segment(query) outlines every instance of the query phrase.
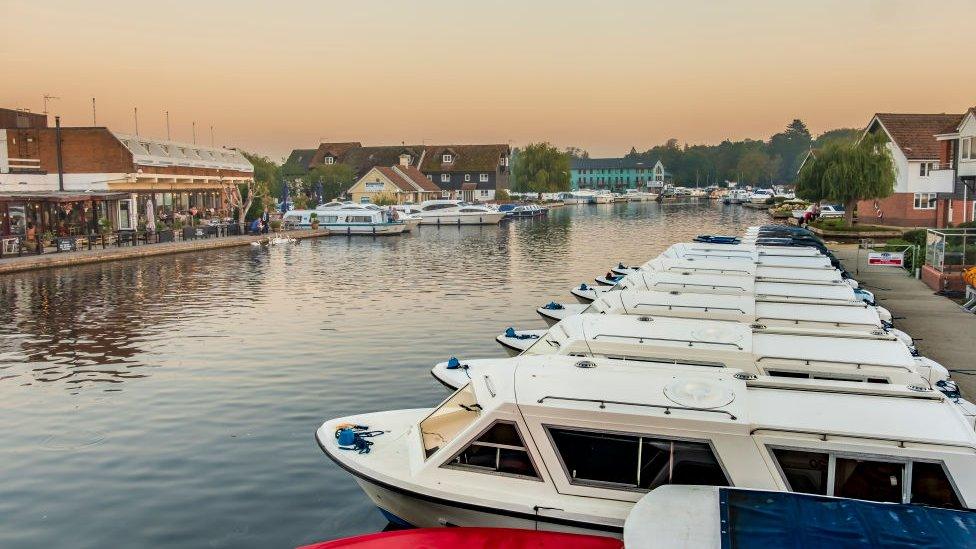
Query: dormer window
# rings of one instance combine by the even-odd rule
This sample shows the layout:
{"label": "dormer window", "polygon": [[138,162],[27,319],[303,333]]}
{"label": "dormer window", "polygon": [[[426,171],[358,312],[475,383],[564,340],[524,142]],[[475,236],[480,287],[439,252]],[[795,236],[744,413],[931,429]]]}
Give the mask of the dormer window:
{"label": "dormer window", "polygon": [[487,173],[481,173],[479,176],[479,181],[482,182],[487,182],[489,181],[489,177]]}
{"label": "dormer window", "polygon": [[327,165],[331,165],[335,163],[335,158],[331,156],[326,156],[324,159],[323,163]]}
{"label": "dormer window", "polygon": [[448,174],[444,173],[446,174],[441,174],[441,182],[449,183],[451,179],[450,174]]}
{"label": "dormer window", "polygon": [[471,178],[471,175],[469,174],[465,174],[464,177],[464,181],[466,182],[470,182]]}
{"label": "dormer window", "polygon": [[442,162],[445,163],[452,163],[453,161],[453,155],[448,153],[444,153],[442,156]]}

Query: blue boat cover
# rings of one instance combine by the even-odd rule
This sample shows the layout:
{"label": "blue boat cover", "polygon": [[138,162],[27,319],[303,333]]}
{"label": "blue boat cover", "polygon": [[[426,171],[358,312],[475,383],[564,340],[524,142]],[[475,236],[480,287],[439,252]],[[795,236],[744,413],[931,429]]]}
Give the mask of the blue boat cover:
{"label": "blue boat cover", "polygon": [[729,489],[721,489],[719,498],[722,524],[722,548],[832,548],[949,548],[976,547],[976,512],[944,509],[914,504],[894,504],[793,493]]}

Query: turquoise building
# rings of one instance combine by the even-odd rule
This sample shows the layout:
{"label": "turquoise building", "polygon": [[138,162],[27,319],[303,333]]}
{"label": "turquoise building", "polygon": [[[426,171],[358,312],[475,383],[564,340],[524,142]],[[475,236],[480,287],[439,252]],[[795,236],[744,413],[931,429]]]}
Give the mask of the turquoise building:
{"label": "turquoise building", "polygon": [[573,158],[571,166],[571,185],[573,190],[586,189],[607,189],[613,191],[620,191],[630,188],[654,189],[663,187],[665,181],[668,175],[662,163],[658,160],[651,162],[646,162],[623,158]]}

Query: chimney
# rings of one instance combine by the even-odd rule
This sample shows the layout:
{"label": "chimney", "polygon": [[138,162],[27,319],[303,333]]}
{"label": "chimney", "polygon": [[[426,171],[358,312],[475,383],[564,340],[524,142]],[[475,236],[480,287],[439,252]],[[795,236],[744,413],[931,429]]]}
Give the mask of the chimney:
{"label": "chimney", "polygon": [[409,167],[411,158],[409,154],[404,153],[399,156],[399,165],[402,167]]}

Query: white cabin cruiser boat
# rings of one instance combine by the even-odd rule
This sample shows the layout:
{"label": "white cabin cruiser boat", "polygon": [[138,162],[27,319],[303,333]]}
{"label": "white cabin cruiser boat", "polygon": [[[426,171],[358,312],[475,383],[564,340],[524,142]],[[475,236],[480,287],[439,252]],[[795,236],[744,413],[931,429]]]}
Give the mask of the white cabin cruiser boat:
{"label": "white cabin cruiser boat", "polygon": [[967,508],[976,507],[976,434],[962,407],[937,391],[893,385],[753,376],[738,370],[677,363],[666,364],[566,356],[525,356],[470,371],[471,380],[437,407],[359,414],[325,421],[315,434],[318,444],[330,459],[354,477],[366,494],[384,512],[414,526],[486,526],[619,534],[632,506],[648,491],[669,484],[744,487],[765,490],[818,490],[831,478],[835,495],[927,504],[944,504],[946,498],[931,495],[949,489],[951,502]]}
{"label": "white cabin cruiser boat", "polygon": [[417,213],[421,217],[420,225],[476,225],[497,224],[504,218],[505,214],[482,205],[470,204],[457,200],[448,200],[430,200],[422,202]]}
{"label": "white cabin cruiser boat", "polygon": [[[840,302],[844,303],[858,301],[854,288],[843,282],[833,282],[814,279],[804,279],[805,273],[814,272],[807,269],[782,269],[775,278],[765,279],[754,276],[724,274],[664,271],[643,271],[627,275],[614,286],[589,286],[584,283],[570,291],[580,303],[589,303],[605,292],[616,290],[682,291],[688,292],[737,295],[748,294],[774,297],[791,300],[808,300]],[[789,271],[798,278],[790,280],[781,278],[782,271]]]}
{"label": "white cabin cruiser boat", "polygon": [[[588,305],[551,303],[536,309],[550,327],[561,320],[580,313],[672,316],[686,318],[697,318],[734,321],[784,327],[820,327],[869,332],[884,329],[902,341],[912,351],[915,341],[905,332],[886,327],[887,323],[878,308],[861,301],[843,303],[791,302],[772,297],[749,295],[723,295],[682,292],[636,291],[608,291]],[[532,342],[510,341],[506,341],[507,345],[523,350]]]}
{"label": "white cabin cruiser boat", "polygon": [[321,227],[328,228],[331,233],[353,235],[394,235],[403,233],[406,228],[405,222],[399,221],[388,221],[385,210],[368,208],[353,204],[349,204],[323,210],[291,210],[284,215],[283,220],[299,226],[310,226],[312,213],[316,214]]}
{"label": "white cabin cruiser boat", "polygon": [[707,258],[703,259],[689,258],[674,259],[666,258],[658,258],[645,264],[639,269],[625,275],[616,275],[612,273],[596,278],[596,282],[602,285],[613,286],[619,283],[627,277],[639,272],[669,272],[726,275],[752,276],[762,280],[793,280],[795,276],[800,276],[799,280],[819,280],[827,282],[846,282],[853,287],[857,287],[856,281],[843,278],[843,274],[829,264],[815,263],[806,264],[793,260],[805,260],[818,258],[789,258],[785,261],[779,261],[775,258],[758,262]]}
{"label": "white cabin cruiser boat", "polygon": [[[932,388],[937,382],[948,380],[948,371],[936,363],[917,361],[901,341],[881,330],[869,331],[771,326],[726,321],[657,316],[645,316],[582,314],[561,321],[535,340],[522,355],[551,354],[607,358],[643,362],[679,362],[721,368],[734,368],[757,375],[821,379],[882,384],[917,385]],[[434,365],[432,375],[446,385],[455,389],[467,381],[485,361],[456,359]]]}

